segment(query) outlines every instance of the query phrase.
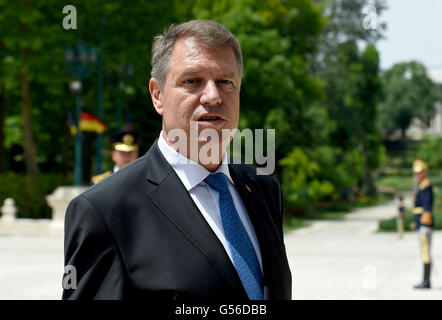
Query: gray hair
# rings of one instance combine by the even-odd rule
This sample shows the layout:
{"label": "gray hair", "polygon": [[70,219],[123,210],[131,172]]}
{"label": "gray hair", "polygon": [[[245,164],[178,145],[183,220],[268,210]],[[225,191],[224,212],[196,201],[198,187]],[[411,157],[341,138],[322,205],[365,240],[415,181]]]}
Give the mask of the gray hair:
{"label": "gray hair", "polygon": [[151,76],[159,81],[160,85],[163,86],[165,82],[167,72],[170,65],[170,61],[175,44],[179,38],[190,37],[194,38],[202,46],[209,49],[228,48],[232,49],[240,71],[240,75],[242,75],[243,69],[243,63],[241,49],[237,40],[231,32],[218,22],[207,20],[193,20],[177,25],[172,25],[161,34],[157,35],[154,39],[152,49],[152,65]]}

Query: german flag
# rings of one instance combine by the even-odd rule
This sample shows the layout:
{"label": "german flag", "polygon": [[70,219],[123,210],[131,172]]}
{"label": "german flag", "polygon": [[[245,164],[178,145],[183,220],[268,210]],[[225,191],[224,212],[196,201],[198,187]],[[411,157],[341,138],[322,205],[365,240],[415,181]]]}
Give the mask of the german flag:
{"label": "german flag", "polygon": [[107,127],[104,123],[91,113],[83,111],[81,114],[80,119],[79,127],[81,131],[89,131],[99,133],[103,133],[107,128]]}

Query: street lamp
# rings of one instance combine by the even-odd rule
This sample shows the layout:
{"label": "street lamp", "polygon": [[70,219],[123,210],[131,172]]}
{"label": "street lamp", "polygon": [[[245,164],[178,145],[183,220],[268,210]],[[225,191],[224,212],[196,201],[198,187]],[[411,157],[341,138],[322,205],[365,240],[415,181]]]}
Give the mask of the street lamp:
{"label": "street lamp", "polygon": [[[76,96],[76,126],[79,130],[79,123],[82,110],[81,96],[82,86],[82,79],[90,74],[92,70],[92,67],[96,60],[96,51],[94,47],[87,47],[80,38],[77,42],[77,46],[74,50],[69,44],[66,48],[65,53],[65,62],[66,62],[69,74],[73,77],[69,84],[70,89]],[[74,185],[79,186],[82,184],[82,134],[80,129],[75,137],[75,154],[74,177]]]}

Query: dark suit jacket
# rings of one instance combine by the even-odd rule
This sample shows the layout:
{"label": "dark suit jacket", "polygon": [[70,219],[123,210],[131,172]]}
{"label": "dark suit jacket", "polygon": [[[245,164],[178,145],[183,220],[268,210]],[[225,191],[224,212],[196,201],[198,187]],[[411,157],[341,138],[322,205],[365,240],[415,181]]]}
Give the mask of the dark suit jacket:
{"label": "dark suit jacket", "polygon": [[[237,273],[223,246],[202,215],[179,178],[163,156],[156,142],[146,154],[72,200],[67,210],[65,221],[65,265],[72,265],[76,268],[77,288],[64,290],[62,299],[132,299],[217,300],[247,300],[248,298]],[[282,193],[278,181],[271,176],[257,175],[254,167],[243,164],[229,165],[231,176],[248,212],[257,236],[262,256],[264,278],[267,287],[266,292],[269,299],[291,299],[291,276],[283,240],[282,217],[283,208]]]}

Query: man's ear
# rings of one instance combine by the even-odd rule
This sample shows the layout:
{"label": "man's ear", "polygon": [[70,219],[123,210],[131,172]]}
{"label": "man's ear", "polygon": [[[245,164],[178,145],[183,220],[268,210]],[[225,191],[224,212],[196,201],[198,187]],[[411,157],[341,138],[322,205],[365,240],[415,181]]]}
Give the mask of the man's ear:
{"label": "man's ear", "polygon": [[163,115],[163,106],[161,100],[162,91],[158,80],[154,78],[151,78],[149,82],[149,89],[153,104],[158,114]]}

